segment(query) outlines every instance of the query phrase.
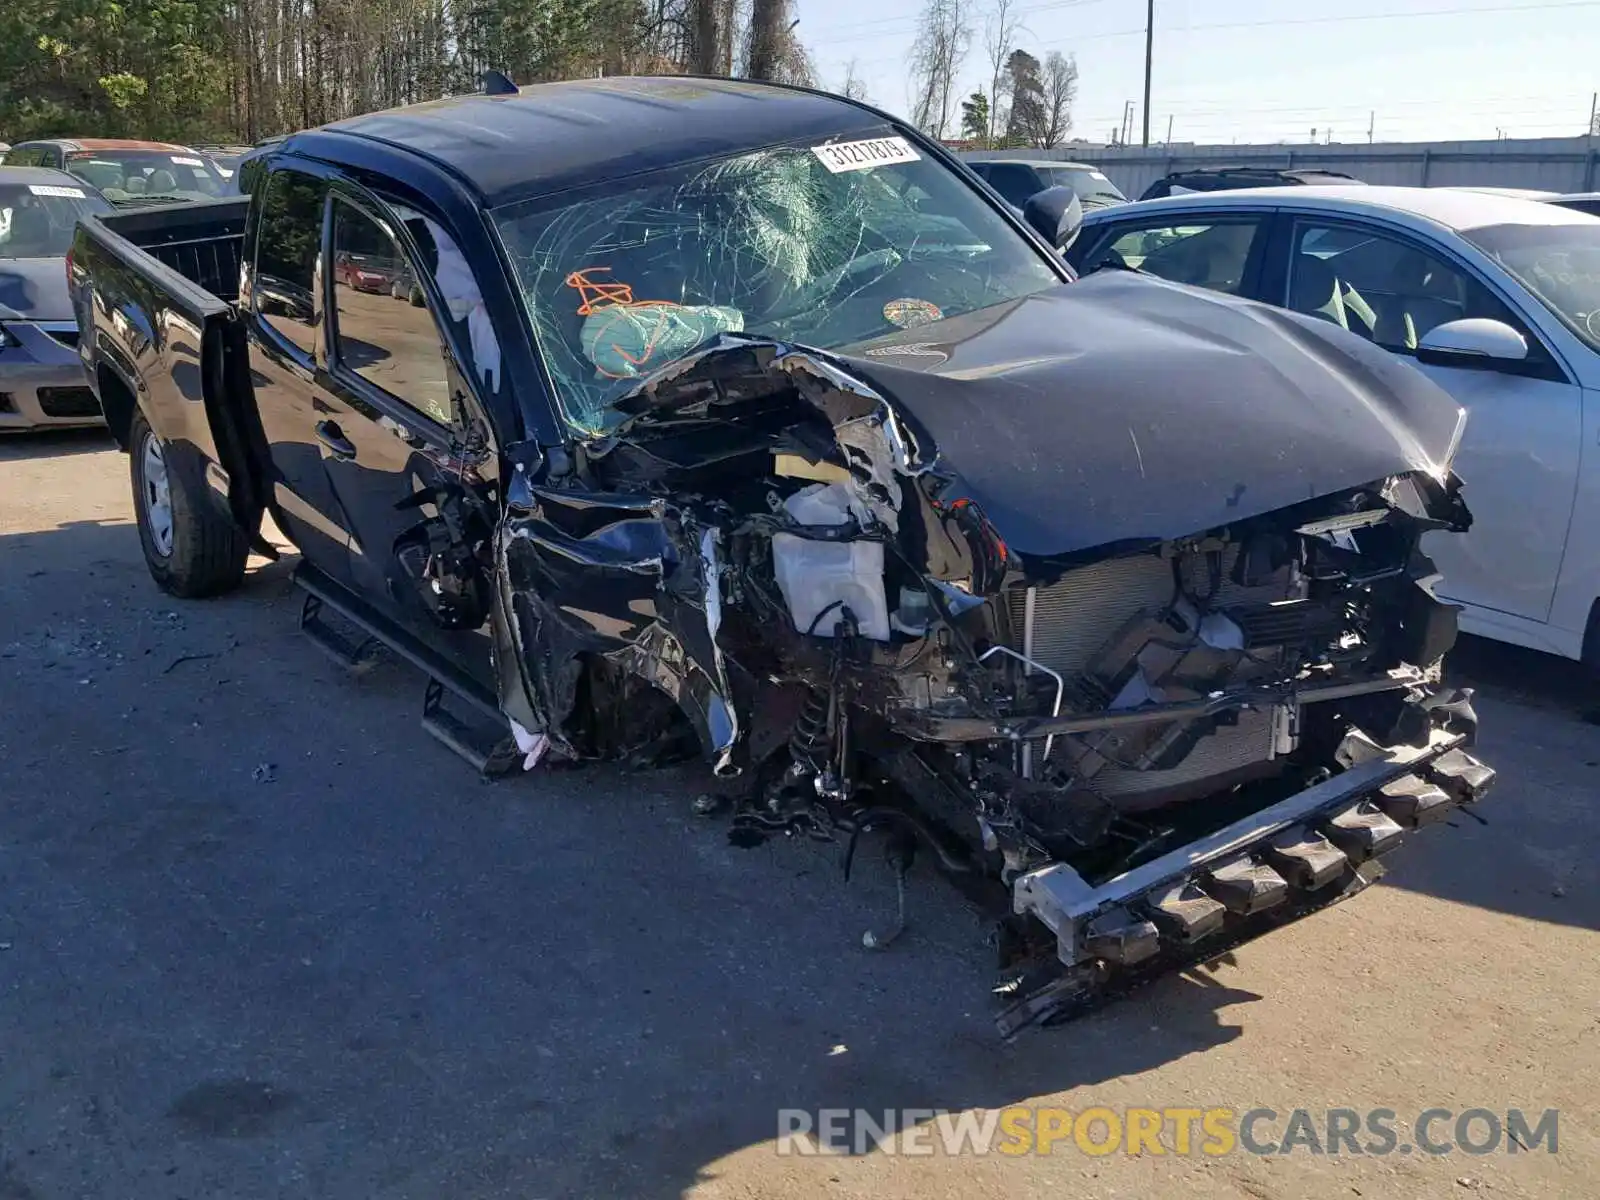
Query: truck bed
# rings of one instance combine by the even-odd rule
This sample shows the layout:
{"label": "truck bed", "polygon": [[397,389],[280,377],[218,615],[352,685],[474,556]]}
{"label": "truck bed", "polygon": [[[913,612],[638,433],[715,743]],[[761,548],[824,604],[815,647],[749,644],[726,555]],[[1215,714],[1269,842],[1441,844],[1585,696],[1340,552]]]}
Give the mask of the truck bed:
{"label": "truck bed", "polygon": [[168,206],[141,207],[94,218],[97,223],[218,299],[233,303],[238,295],[240,261],[249,197],[243,196],[218,200]]}
{"label": "truck bed", "polygon": [[245,330],[237,319],[241,248],[248,217],[248,197],[137,209],[80,217],[67,269],[80,329],[80,353],[113,436],[127,449],[134,413],[138,411],[163,442],[184,445],[224,499],[217,497],[240,526],[253,533],[261,510],[258,464],[267,462],[254,403]]}

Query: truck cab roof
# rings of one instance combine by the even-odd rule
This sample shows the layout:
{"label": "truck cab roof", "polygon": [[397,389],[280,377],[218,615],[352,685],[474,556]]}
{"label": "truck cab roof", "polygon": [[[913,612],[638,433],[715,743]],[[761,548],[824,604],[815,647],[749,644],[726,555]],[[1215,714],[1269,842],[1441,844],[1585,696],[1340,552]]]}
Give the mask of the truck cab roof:
{"label": "truck cab roof", "polygon": [[323,159],[336,150],[347,160],[352,138],[395,147],[435,163],[468,185],[488,208],[585,184],[804,139],[826,140],[883,126],[887,118],[862,105],[826,94],[748,81],[677,76],[588,79],[528,86],[511,95],[466,95],[355,117],[287,138],[281,149]]}

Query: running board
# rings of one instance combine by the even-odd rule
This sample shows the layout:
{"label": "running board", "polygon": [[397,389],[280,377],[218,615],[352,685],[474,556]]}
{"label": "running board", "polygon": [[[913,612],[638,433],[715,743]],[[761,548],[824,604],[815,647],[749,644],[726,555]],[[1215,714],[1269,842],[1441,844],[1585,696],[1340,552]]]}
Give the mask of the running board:
{"label": "running board", "polygon": [[503,722],[498,730],[485,724],[465,721],[445,707],[447,688],[437,679],[430,679],[425,690],[421,723],[424,730],[442,745],[460,757],[486,778],[496,778],[513,772],[520,757],[513,741],[504,731]]}
{"label": "running board", "polygon": [[[378,647],[386,648],[427,675],[421,723],[426,732],[489,778],[508,773],[519,759],[496,698],[466,671],[317,569],[302,561],[293,574],[293,582],[306,593],[299,625],[320,649],[352,671],[366,671],[376,660]],[[444,706],[447,694],[471,710],[466,720]],[[355,628],[360,636],[351,635],[328,623],[330,613]]]}
{"label": "running board", "polygon": [[375,637],[360,631],[354,636],[328,622],[323,598],[308,591],[305,595],[299,622],[299,629],[310,638],[314,645],[336,663],[354,674],[362,674],[378,662],[380,642]]}

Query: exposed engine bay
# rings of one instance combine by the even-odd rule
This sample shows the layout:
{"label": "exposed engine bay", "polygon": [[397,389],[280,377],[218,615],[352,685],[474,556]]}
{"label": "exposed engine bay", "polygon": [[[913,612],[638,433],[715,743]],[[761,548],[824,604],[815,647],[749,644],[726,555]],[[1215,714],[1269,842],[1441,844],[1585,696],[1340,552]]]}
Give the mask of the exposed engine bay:
{"label": "exposed engine bay", "polygon": [[[1468,754],[1477,727],[1469,696],[1440,687],[1440,661],[1455,639],[1455,609],[1434,599],[1423,533],[1465,530],[1471,521],[1446,462],[1458,429],[1398,439],[1389,472],[1287,502],[1257,486],[1254,505],[1225,494],[1100,512],[1095,528],[1044,540],[1048,512],[1007,524],[994,518],[1022,501],[960,470],[930,414],[878,390],[908,377],[872,368],[873,347],[852,359],[730,334],[647,379],[618,405],[625,418],[607,438],[514,477],[496,549],[507,627],[499,655],[505,712],[567,757],[661,761],[700,749],[729,792],[733,839],[746,845],[779,833],[838,841],[848,875],[864,834],[880,840],[894,872],[929,861],[996,920],[1003,1032],[1068,1018],[1159,972],[1203,959],[1368,886],[1406,830],[1433,823],[1484,793],[1494,773]],[[1137,415],[1127,424],[1141,476],[1162,459],[1140,444]],[[1352,459],[1364,471],[1373,441]]]}

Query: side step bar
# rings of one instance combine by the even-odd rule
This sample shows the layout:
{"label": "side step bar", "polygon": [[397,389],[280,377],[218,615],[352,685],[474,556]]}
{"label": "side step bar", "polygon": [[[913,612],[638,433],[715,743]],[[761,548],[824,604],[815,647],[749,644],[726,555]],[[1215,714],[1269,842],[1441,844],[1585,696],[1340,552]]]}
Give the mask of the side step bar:
{"label": "side step bar", "polygon": [[[326,654],[349,669],[361,673],[376,663],[379,646],[391,651],[427,675],[421,723],[427,733],[488,778],[510,773],[519,759],[495,697],[464,670],[324,574],[303,561],[293,572],[293,582],[306,593],[299,625]],[[447,694],[459,700],[471,710],[472,718],[463,719],[444,706]],[[348,634],[327,622],[329,612],[356,628],[359,637]]]}

